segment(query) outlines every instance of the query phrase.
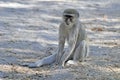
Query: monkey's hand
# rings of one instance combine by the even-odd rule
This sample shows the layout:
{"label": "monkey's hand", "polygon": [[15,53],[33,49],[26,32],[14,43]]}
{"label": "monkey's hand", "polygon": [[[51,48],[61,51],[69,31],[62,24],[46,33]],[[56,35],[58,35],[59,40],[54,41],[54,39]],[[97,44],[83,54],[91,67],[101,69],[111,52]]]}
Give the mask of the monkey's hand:
{"label": "monkey's hand", "polygon": [[62,67],[65,67],[65,61],[66,63],[65,59],[62,63]]}

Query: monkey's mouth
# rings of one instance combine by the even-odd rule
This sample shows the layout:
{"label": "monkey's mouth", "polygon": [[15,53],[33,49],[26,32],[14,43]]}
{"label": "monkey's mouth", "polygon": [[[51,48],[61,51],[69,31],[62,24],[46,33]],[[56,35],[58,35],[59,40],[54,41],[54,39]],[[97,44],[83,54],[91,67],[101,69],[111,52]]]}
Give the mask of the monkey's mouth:
{"label": "monkey's mouth", "polygon": [[69,25],[69,22],[66,21],[66,24]]}

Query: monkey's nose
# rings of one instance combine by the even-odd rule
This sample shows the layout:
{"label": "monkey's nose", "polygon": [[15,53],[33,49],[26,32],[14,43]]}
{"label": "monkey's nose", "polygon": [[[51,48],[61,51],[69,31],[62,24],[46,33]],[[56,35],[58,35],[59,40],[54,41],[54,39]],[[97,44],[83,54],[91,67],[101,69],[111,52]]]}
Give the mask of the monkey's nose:
{"label": "monkey's nose", "polygon": [[69,22],[68,17],[65,21],[66,24],[69,25]]}

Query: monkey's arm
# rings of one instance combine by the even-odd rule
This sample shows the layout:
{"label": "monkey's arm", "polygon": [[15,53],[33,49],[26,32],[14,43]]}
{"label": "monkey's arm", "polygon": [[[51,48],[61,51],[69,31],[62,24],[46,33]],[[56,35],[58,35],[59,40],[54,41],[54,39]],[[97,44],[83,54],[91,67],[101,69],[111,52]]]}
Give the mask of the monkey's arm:
{"label": "monkey's arm", "polygon": [[79,29],[76,30],[76,31],[74,43],[72,46],[71,51],[70,49],[69,54],[62,63],[63,68],[64,67],[66,62],[73,53],[77,44],[78,37],[79,33]]}
{"label": "monkey's arm", "polygon": [[82,24],[81,26],[82,26],[80,30],[78,31],[80,32],[79,35],[81,35],[81,42],[83,40],[87,40],[88,38],[87,39],[87,34],[85,29],[85,25]]}
{"label": "monkey's arm", "polygon": [[74,46],[73,44],[71,49],[72,50],[70,50],[68,55],[62,63],[63,68],[64,67],[66,62],[73,53],[77,42],[78,41],[74,41]]}
{"label": "monkey's arm", "polygon": [[64,48],[65,40],[66,36],[65,38],[66,34],[65,31],[64,27],[65,28],[63,24],[61,24],[59,28],[59,41],[58,52],[56,56],[56,63],[60,63],[61,61],[61,56],[62,58]]}

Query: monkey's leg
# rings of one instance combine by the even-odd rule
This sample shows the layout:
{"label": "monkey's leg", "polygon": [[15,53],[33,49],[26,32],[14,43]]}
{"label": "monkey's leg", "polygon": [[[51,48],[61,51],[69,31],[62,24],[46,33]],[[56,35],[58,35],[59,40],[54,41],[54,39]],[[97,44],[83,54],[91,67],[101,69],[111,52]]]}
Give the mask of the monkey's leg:
{"label": "monkey's leg", "polygon": [[87,44],[86,46],[86,41],[85,40],[81,41],[81,42],[77,48],[76,48],[73,58],[74,61],[81,61],[81,62],[85,60],[83,59],[87,56],[87,52],[86,54],[87,51],[86,48]]}
{"label": "monkey's leg", "polygon": [[86,47],[86,52],[85,57],[88,57],[89,55],[89,44],[87,42],[85,49]]}
{"label": "monkey's leg", "polygon": [[33,68],[39,67],[45,65],[54,63],[56,58],[56,54],[53,54],[49,56],[37,61],[34,63],[30,63],[28,66],[28,67]]}

